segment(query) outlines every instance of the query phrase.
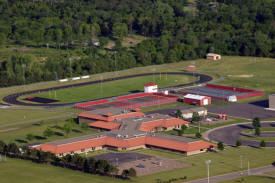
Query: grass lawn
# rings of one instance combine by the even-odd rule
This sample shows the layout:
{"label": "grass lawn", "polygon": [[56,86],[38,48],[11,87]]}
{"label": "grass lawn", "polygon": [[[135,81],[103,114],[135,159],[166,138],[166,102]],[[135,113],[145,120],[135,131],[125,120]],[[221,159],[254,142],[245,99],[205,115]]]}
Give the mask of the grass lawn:
{"label": "grass lawn", "polygon": [[[212,160],[210,167],[211,172],[210,176],[227,173],[234,171],[239,171],[240,161],[239,159],[240,155],[244,155],[243,165],[246,170],[247,160],[249,159],[251,168],[268,165],[272,163],[274,157],[275,149],[267,149],[239,148],[226,147],[226,150],[218,153],[205,153],[188,157],[180,154],[158,150],[152,150],[148,149],[135,151],[137,152],[149,155],[158,156],[165,158],[175,159],[187,163],[192,164],[192,166],[159,173],[136,178],[131,181],[126,181],[104,177],[102,177],[86,174],[79,172],[52,166],[36,164],[26,160],[8,159],[8,161],[0,163],[0,170],[1,182],[8,183],[13,182],[15,183],[20,182],[22,183],[29,182],[31,177],[32,182],[37,182],[46,183],[57,182],[61,183],[64,182],[68,183],[73,182],[91,182],[95,183],[108,182],[124,182],[147,183],[154,183],[157,178],[158,178],[164,181],[173,178],[182,177],[187,175],[187,180],[191,180],[206,177],[206,171],[205,160],[210,159]],[[16,176],[14,176],[14,172],[16,172]]]}
{"label": "grass lawn", "polygon": [[267,172],[264,174],[269,175],[275,176],[275,171],[269,171],[271,172]]}
{"label": "grass lawn", "polygon": [[250,168],[253,168],[261,166],[270,165],[274,160],[275,149],[267,148],[262,149],[242,147],[238,148],[226,147],[226,150],[218,153],[211,153],[209,152],[197,155],[186,157],[182,155],[164,151],[158,150],[141,150],[137,152],[149,155],[160,156],[166,158],[170,158],[177,159],[186,163],[192,164],[193,166],[188,167],[180,169],[176,169],[171,171],[163,172],[138,178],[139,182],[154,182],[155,179],[158,178],[162,180],[169,180],[170,178],[181,177],[185,175],[187,176],[187,180],[197,179],[206,177],[206,169],[205,160],[212,160],[210,167],[211,172],[210,176],[214,176],[220,174],[228,173],[234,171],[240,171],[240,155],[243,155],[244,159],[243,161],[244,169],[247,169],[247,159],[250,163]]}
{"label": "grass lawn", "polygon": [[[83,129],[78,125],[77,124],[73,125],[72,131],[66,136],[63,131],[62,128],[65,123],[65,119],[67,119],[68,118],[64,118],[62,119],[58,119],[50,120],[41,124],[38,122],[19,126],[18,129],[11,131],[5,132],[1,132],[0,135],[0,140],[5,141],[3,142],[9,143],[14,142],[20,145],[23,145],[27,143],[39,143],[52,141],[62,139],[80,136],[96,133],[98,132],[97,130],[89,129]],[[45,138],[43,135],[44,130],[46,129],[49,128],[53,131],[54,131],[54,135],[50,137]],[[34,139],[30,141],[27,140],[26,137],[27,134],[32,134],[34,137]]]}
{"label": "grass lawn", "polygon": [[270,141],[274,142],[275,141],[275,137],[251,137],[241,136],[241,139],[248,140],[256,141],[260,141],[264,140],[265,142]]}
{"label": "grass lawn", "polygon": [[80,111],[79,110],[70,108],[66,108],[50,109],[41,108],[19,107],[11,107],[13,108],[1,109],[0,112],[0,117],[1,115],[0,121],[0,125],[17,123],[24,122],[39,120],[42,120],[48,118],[54,118],[60,116],[67,116],[71,114],[75,114]]}
{"label": "grass lawn", "polygon": [[244,176],[246,177],[232,179],[232,180],[218,182],[221,183],[273,183],[275,182],[275,178],[266,177],[262,176]]}
{"label": "grass lawn", "polygon": [[0,169],[1,183],[28,183],[32,182],[47,183],[74,183],[78,182],[85,183],[105,183],[107,182],[120,183],[127,182],[122,180],[88,174],[83,173],[81,172],[63,168],[33,163],[30,161],[14,159],[7,159],[7,162],[0,162]]}
{"label": "grass lawn", "polygon": [[[261,132],[274,132],[275,131],[275,127],[262,127],[260,128]],[[255,132],[254,131],[254,129],[250,129],[242,131],[243,133],[247,133],[247,134]]]}
{"label": "grass lawn", "polygon": [[[179,84],[188,83],[193,81],[196,79],[189,76],[175,75],[168,75],[156,73],[154,76],[145,76],[115,81],[98,84],[90,85],[79,87],[70,88],[58,90],[55,92],[45,92],[33,94],[30,96],[36,96],[54,99],[58,100],[63,103],[64,102],[68,103],[69,102],[76,102],[95,99],[99,98],[119,95],[126,94],[136,91],[143,91],[145,83],[150,82],[156,82],[160,88],[177,85]],[[28,96],[21,96],[21,98],[25,98]]]}

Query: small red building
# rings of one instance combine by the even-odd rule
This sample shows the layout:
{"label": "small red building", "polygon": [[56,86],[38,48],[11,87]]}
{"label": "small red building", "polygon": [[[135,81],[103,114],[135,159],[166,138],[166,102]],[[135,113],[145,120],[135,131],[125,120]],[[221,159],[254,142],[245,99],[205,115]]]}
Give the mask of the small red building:
{"label": "small red building", "polygon": [[211,104],[211,98],[207,96],[196,95],[192,94],[188,94],[184,96],[184,103],[193,104],[202,106],[203,105],[207,105]]}

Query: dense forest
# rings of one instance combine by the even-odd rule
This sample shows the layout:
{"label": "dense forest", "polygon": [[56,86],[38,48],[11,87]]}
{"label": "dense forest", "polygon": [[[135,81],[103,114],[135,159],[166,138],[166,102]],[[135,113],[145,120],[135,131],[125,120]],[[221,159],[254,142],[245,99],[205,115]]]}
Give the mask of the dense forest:
{"label": "dense forest", "polygon": [[[261,56],[266,57],[275,57],[275,0],[197,0],[191,3],[187,0],[68,0],[64,1],[52,0],[39,1],[35,0],[0,0],[0,46],[4,48],[13,45],[19,45],[38,48],[53,48],[59,50],[68,50],[68,54],[61,54],[57,56],[48,56],[44,62],[37,62],[35,56],[21,53],[16,53],[0,63],[0,87],[70,77],[71,68],[73,76],[91,74],[124,69],[138,66],[176,62],[189,59],[203,58],[207,52],[214,52],[226,55]],[[122,46],[121,41],[129,34],[144,35],[147,39],[130,49]],[[106,50],[104,46],[111,40],[115,42],[115,46],[110,50]],[[71,50],[79,55],[78,59],[71,59]],[[100,46],[93,46],[94,41],[99,41]]]}

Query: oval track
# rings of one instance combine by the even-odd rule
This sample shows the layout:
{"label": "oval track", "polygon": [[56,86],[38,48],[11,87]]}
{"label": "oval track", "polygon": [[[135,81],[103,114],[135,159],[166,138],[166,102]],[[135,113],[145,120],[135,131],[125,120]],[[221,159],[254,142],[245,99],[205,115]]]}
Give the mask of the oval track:
{"label": "oval track", "polygon": [[[97,84],[101,82],[106,82],[119,80],[144,76],[147,76],[157,74],[155,73],[141,73],[143,74],[139,74],[124,76],[111,78],[100,80],[85,82],[83,83],[73,84],[62,86],[49,88],[22,92],[9,95],[3,98],[3,101],[10,104],[28,106],[37,106],[54,107],[71,105],[82,102],[86,102],[85,101],[81,101],[72,103],[68,103],[50,104],[39,104],[27,103],[22,101],[18,101],[17,98],[23,95],[28,95],[40,92],[43,92],[56,90],[68,88],[73,87],[77,87],[94,84]],[[202,74],[197,73],[177,72],[167,72],[168,75],[183,75],[190,76],[199,77],[199,80],[190,83],[173,86],[174,87],[179,87],[190,86],[192,85],[205,83],[211,81],[213,78],[210,76]],[[108,98],[110,97],[105,97]]]}

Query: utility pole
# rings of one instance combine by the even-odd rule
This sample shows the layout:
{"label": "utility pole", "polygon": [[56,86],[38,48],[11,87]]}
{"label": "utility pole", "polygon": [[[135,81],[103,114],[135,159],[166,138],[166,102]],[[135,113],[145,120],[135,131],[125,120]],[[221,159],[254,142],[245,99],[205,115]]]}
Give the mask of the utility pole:
{"label": "utility pole", "polygon": [[201,133],[200,124],[200,120],[199,123],[199,133]]}
{"label": "utility pole", "polygon": [[211,162],[211,160],[206,160],[205,162],[207,166],[207,177],[208,183],[210,183],[210,177],[209,166]]}

